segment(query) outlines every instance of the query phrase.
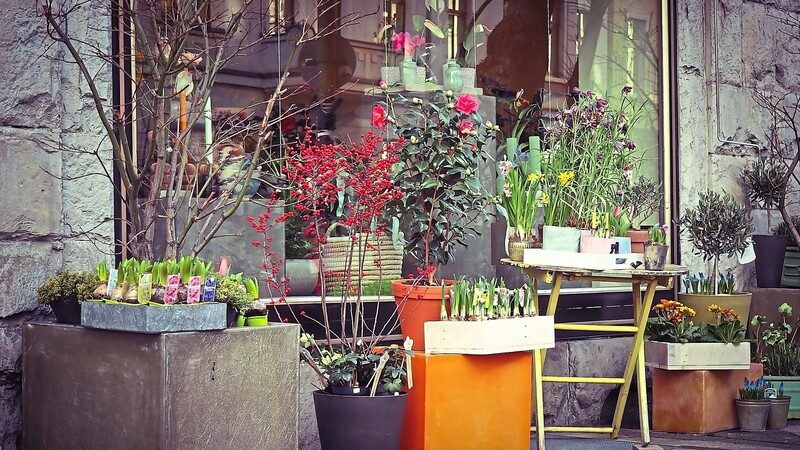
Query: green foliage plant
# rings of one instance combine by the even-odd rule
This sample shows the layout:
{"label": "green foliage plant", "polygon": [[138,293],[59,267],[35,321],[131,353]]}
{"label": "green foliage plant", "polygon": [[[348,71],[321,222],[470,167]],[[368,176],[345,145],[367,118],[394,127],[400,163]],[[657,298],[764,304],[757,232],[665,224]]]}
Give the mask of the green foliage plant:
{"label": "green foliage plant", "polygon": [[46,305],[61,300],[82,302],[90,299],[95,288],[100,284],[100,280],[95,273],[85,272],[71,272],[67,270],[58,273],[37,289],[37,299],[38,303]]}
{"label": "green foliage plant", "polygon": [[767,226],[771,231],[771,216],[770,211],[782,203],[788,184],[787,170],[783,162],[773,158],[760,158],[744,168],[741,175],[749,200],[757,205],[762,206],[767,210]]}
{"label": "green foliage plant", "polygon": [[[800,321],[800,317],[793,319],[793,309],[788,303],[784,303],[777,309],[781,317],[781,322],[766,322],[766,316],[760,315],[752,316],[751,325],[755,327],[754,337],[756,345],[755,356],[756,361],[764,364],[764,371],[765,375],[782,376],[800,376],[800,349],[796,344],[796,338]],[[762,332],[762,327],[766,324],[766,328]]]}
{"label": "green foliage plant", "polygon": [[217,287],[215,295],[215,300],[221,303],[225,303],[229,305],[239,314],[244,314],[252,304],[254,300],[252,296],[246,289],[242,282],[235,277],[229,276],[217,277]]}
{"label": "green foliage plant", "polygon": [[714,294],[718,294],[718,287],[715,280],[721,255],[725,254],[729,257],[745,250],[749,243],[749,239],[754,229],[751,218],[747,214],[745,207],[729,194],[722,195],[709,190],[701,194],[697,207],[689,208],[683,216],[677,221],[680,231],[688,233],[688,239],[694,248],[694,253],[702,256],[705,261],[713,261],[712,278],[711,282],[714,289]]}
{"label": "green foliage plant", "polygon": [[623,184],[623,188],[618,191],[619,203],[620,206],[631,223],[631,227],[636,230],[641,230],[643,221],[644,222],[659,210],[663,204],[664,200],[661,183],[649,178],[643,177],[639,177],[636,181],[630,184]]}

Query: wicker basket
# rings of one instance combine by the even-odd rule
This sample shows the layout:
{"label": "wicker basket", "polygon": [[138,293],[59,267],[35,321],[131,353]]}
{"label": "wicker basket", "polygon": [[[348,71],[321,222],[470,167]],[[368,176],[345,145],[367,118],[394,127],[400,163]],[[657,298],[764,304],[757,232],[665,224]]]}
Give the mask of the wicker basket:
{"label": "wicker basket", "polygon": [[326,235],[326,242],[322,247],[322,263],[321,270],[328,285],[357,283],[359,276],[359,262],[363,259],[363,265],[360,273],[362,283],[379,279],[388,280],[401,278],[403,253],[402,249],[395,248],[390,239],[384,236],[377,236],[373,234],[365,235],[359,232],[352,236],[336,237],[330,237],[331,232],[339,225],[335,223],[328,228]]}

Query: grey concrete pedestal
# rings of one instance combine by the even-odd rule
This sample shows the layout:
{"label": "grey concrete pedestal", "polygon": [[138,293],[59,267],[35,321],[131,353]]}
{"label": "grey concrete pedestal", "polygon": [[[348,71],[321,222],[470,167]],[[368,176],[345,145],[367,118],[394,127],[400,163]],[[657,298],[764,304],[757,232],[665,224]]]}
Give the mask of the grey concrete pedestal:
{"label": "grey concrete pedestal", "polygon": [[261,328],[237,328],[218,331],[167,333],[154,335],[98,330],[61,324],[29,323],[23,326],[23,447],[29,449],[287,449],[297,448],[298,404],[298,359],[299,325],[277,324]]}

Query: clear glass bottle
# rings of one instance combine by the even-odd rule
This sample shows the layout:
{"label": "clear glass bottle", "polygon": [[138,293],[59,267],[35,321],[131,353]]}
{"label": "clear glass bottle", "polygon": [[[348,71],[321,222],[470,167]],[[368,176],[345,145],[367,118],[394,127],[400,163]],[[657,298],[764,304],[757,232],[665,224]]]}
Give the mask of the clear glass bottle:
{"label": "clear glass bottle", "polygon": [[463,89],[462,73],[460,67],[454,59],[450,59],[444,67],[443,80],[444,89],[455,91],[453,92],[459,92]]}

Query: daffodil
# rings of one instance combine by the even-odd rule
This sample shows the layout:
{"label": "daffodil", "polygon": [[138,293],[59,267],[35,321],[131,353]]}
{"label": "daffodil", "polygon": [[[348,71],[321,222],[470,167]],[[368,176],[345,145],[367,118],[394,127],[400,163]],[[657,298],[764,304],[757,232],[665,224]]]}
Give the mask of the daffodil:
{"label": "daffodil", "polygon": [[566,171],[568,172],[563,172],[559,175],[559,179],[561,186],[565,186],[571,182],[575,177],[575,173],[572,171]]}
{"label": "daffodil", "polygon": [[547,205],[549,202],[549,197],[547,193],[543,193],[541,196],[541,200],[540,198],[542,204]]}
{"label": "daffodil", "polygon": [[532,173],[528,176],[528,180],[533,183],[535,183],[539,181],[543,176],[541,173]]}

